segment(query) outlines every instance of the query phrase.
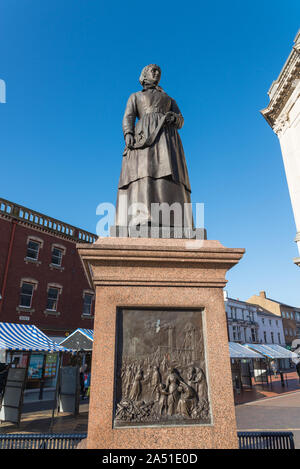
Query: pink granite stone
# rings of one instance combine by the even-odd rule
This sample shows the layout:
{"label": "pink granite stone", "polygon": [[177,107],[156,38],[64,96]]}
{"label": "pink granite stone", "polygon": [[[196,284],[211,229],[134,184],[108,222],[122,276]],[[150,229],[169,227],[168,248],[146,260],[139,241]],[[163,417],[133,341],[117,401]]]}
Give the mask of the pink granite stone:
{"label": "pink granite stone", "polygon": [[[90,404],[87,445],[89,449],[101,448],[112,449],[120,448],[145,449],[182,449],[237,448],[237,434],[235,417],[223,289],[226,284],[225,273],[238,262],[244,253],[244,249],[229,249],[224,247],[217,241],[205,241],[174,239],[102,238],[92,245],[78,245],[78,250],[91,283],[96,290],[94,337]],[[116,314],[117,307],[187,308],[203,308],[205,351],[212,421],[210,425],[200,425],[163,427],[113,428],[114,370],[115,362]]]}

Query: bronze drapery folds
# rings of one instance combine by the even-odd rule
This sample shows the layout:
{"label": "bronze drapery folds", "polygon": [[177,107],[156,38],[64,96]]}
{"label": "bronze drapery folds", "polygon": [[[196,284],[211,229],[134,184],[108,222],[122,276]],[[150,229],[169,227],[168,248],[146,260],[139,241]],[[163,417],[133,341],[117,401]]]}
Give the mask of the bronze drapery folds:
{"label": "bronze drapery folds", "polygon": [[[174,99],[167,95],[158,84],[161,73],[160,68],[156,65],[151,64],[143,69],[140,79],[143,90],[132,94],[128,100],[123,120],[123,130],[126,146],[123,156],[121,175],[119,180],[116,217],[115,226],[128,226],[131,220],[138,217],[138,222],[142,225],[153,223],[157,226],[164,226],[165,222],[161,218],[155,221],[151,215],[151,204],[159,204],[166,203],[170,206],[175,203],[180,204],[182,211],[182,218],[178,221],[171,215],[170,226],[176,226],[184,223],[184,204],[191,204],[190,195],[191,191],[184,151],[178,131],[183,125],[184,119]],[[187,214],[185,221],[185,226],[192,227],[192,214]],[[129,212],[127,211],[132,204],[140,204]]]}

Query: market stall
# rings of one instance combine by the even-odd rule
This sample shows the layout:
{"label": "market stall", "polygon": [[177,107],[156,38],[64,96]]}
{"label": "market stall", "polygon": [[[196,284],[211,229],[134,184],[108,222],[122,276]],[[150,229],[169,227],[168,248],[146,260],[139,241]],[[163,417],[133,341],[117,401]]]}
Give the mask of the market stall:
{"label": "market stall", "polygon": [[254,377],[256,382],[265,382],[272,385],[272,377],[271,364],[274,363],[277,370],[281,377],[282,383],[284,386],[284,375],[285,377],[285,383],[287,384],[286,374],[282,370],[281,364],[281,360],[287,359],[290,360],[297,357],[297,354],[294,353],[277,344],[254,344],[244,344],[248,349],[259,353],[264,357],[267,365],[267,369],[262,373],[259,372],[262,370],[254,370]]}
{"label": "market stall", "polygon": [[80,365],[85,365],[86,363],[89,368],[91,367],[91,358],[93,345],[94,331],[90,329],[78,328],[72,333],[62,341],[58,344],[65,347],[66,347],[74,352],[77,352],[78,357],[80,357]]}
{"label": "market stall", "polygon": [[231,361],[232,380],[234,388],[238,394],[243,388],[243,386],[247,386],[252,387],[251,374],[251,367],[255,368],[255,364],[260,362],[264,357],[260,354],[238,343],[234,342],[229,342],[229,349]]}
{"label": "market stall", "polygon": [[[23,402],[34,402],[44,400],[55,400],[57,392],[57,380],[61,357],[62,352],[68,352],[68,349],[55,343],[34,325],[28,325],[9,323],[0,323],[0,340],[1,360],[9,367],[6,386],[3,398],[1,410],[0,420],[5,420],[9,408],[19,409],[14,414],[19,416]],[[12,406],[11,400],[14,400],[14,405]],[[19,383],[15,386],[15,382]]]}

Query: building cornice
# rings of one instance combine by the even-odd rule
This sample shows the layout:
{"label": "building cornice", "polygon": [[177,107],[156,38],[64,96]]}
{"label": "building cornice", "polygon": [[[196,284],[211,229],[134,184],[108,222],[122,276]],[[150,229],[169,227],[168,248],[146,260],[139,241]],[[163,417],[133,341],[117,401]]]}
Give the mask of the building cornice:
{"label": "building cornice", "polygon": [[71,225],[41,213],[2,198],[0,198],[0,218],[16,222],[32,229],[52,235],[59,238],[77,243],[93,243],[97,240],[97,236],[94,234]]}
{"label": "building cornice", "polygon": [[294,46],[276,81],[273,82],[268,93],[270,98],[269,104],[265,109],[261,110],[261,113],[275,132],[275,133],[280,134],[288,121],[288,111],[285,107],[297,86],[300,81],[300,30],[299,30],[294,41]]}

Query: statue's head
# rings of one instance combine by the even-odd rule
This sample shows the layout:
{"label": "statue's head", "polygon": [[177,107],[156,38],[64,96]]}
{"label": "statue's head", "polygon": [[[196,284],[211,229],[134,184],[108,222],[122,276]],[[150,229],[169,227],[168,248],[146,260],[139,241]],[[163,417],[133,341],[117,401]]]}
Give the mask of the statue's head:
{"label": "statue's head", "polygon": [[142,71],[139,80],[142,86],[143,86],[145,82],[150,83],[152,83],[156,85],[159,83],[161,76],[161,70],[159,66],[155,64],[150,64],[146,66],[145,66]]}

